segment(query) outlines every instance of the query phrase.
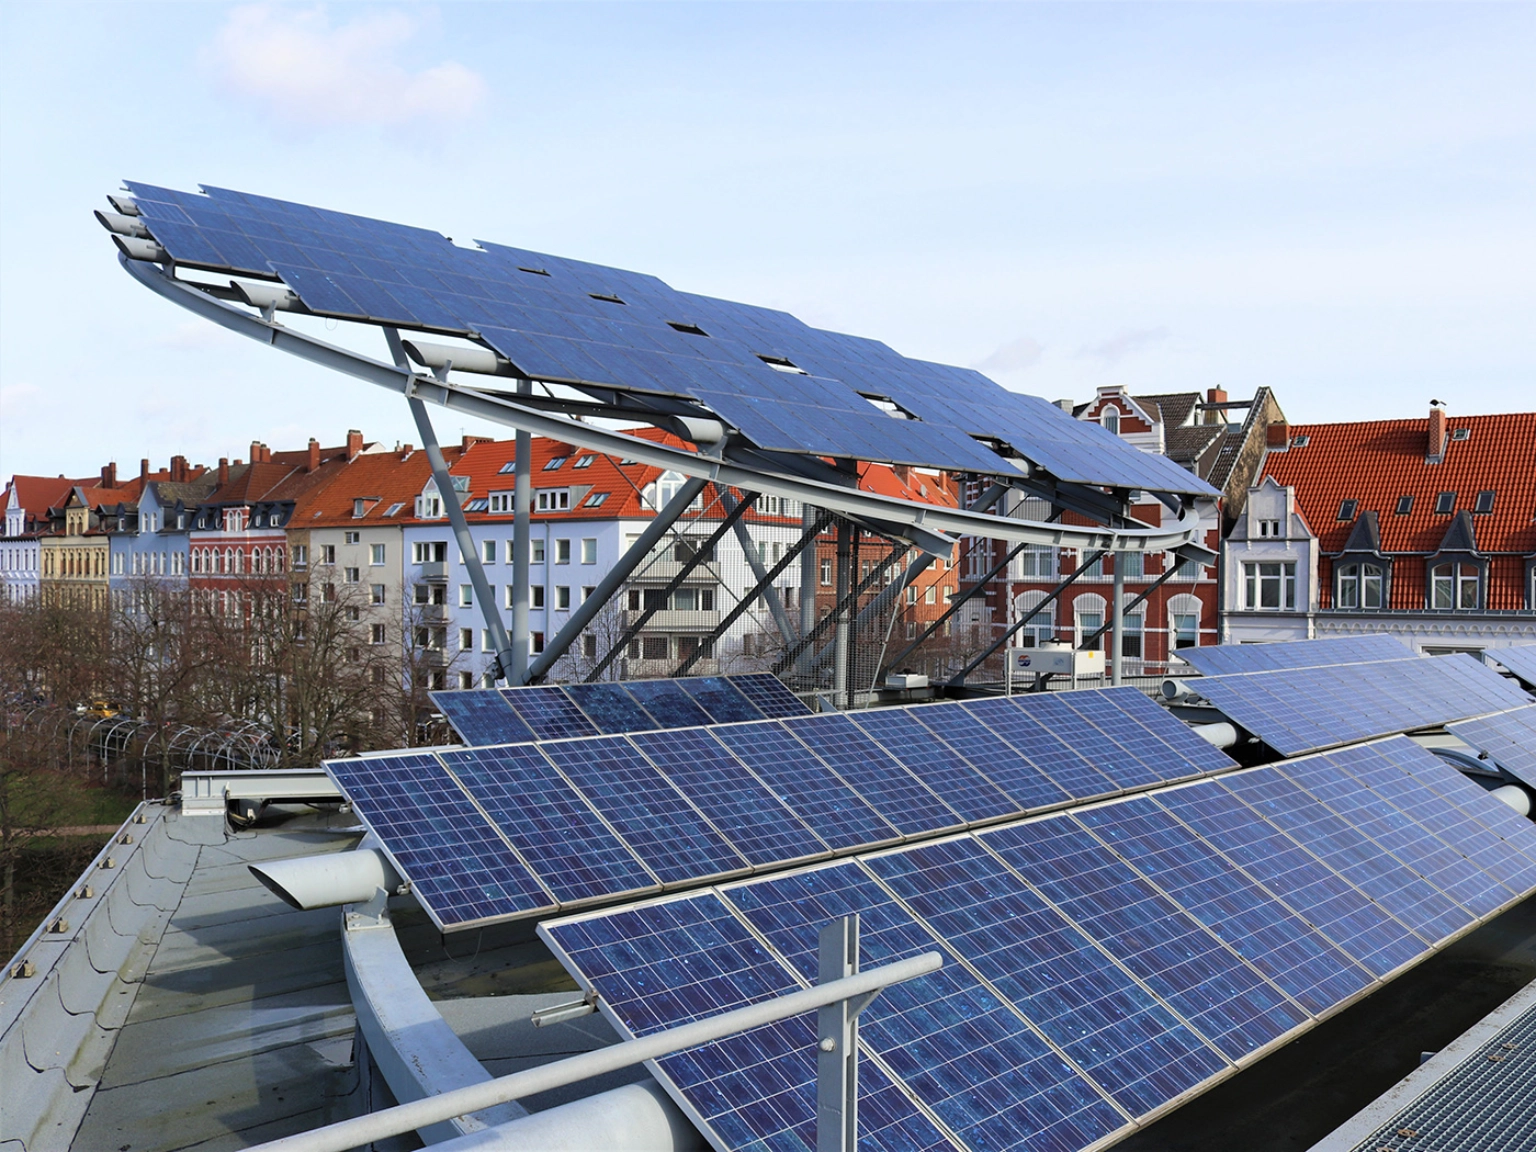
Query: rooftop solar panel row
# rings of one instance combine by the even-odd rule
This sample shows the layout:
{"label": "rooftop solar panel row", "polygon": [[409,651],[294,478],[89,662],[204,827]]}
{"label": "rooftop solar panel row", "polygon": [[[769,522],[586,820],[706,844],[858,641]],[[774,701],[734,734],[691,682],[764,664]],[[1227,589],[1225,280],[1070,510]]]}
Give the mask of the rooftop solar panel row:
{"label": "rooftop solar panel row", "polygon": [[1180,657],[1204,675],[1214,675],[1385,661],[1404,659],[1414,655],[1413,650],[1398,638],[1383,633],[1274,643],[1225,645],[1184,649],[1179,652]]}
{"label": "rooftop solar panel row", "polygon": [[[623,1035],[640,1035],[809,985],[816,979],[816,935],[827,921],[854,911],[861,916],[861,965],[868,967],[933,949],[944,954],[943,970],[886,990],[860,1017],[866,1101],[876,1126],[862,1131],[861,1147],[1047,1148],[1066,1152],[1113,1140],[1320,1020],[1536,888],[1536,829],[1411,741],[1399,737],[1279,766],[1245,770],[1067,811],[631,906],[543,922],[538,930]],[[668,1057],[657,1068],[669,1091],[722,1149],[796,1147],[814,1132],[813,1018],[806,1016]]]}
{"label": "rooftop solar panel row", "polygon": [[1446,657],[1267,671],[1200,678],[1190,686],[1236,723],[1282,754],[1290,756],[1361,740],[1529,705],[1531,699],[1506,679],[1464,653]]}
{"label": "rooftop solar panel row", "polygon": [[[813,329],[786,313],[676,292],[655,277],[484,243],[477,252],[426,230],[210,187],[196,196],[137,182],[129,184],[145,227],[178,264],[282,279],[315,314],[476,336],[532,378],[692,398],[708,406],[761,448],[933,466],[985,473],[1008,470],[996,454],[972,437],[1003,440],[1062,480],[1129,488],[1215,495],[1213,490],[1165,457],[1139,451],[1091,422],[1080,421],[1039,399],[1007,391],[975,371],[909,359],[874,341]],[[871,397],[895,403],[911,418],[895,419],[869,402]],[[775,371],[769,360],[794,365],[792,372]]]}
{"label": "rooftop solar panel row", "polygon": [[1448,725],[1449,731],[1496,762],[1498,766],[1526,785],[1536,789],[1536,704],[1489,716]]}
{"label": "rooftop solar panel row", "polygon": [[[397,770],[387,758],[329,761],[328,770],[389,849],[392,836],[412,832],[401,851],[415,851],[433,837],[449,859],[459,839],[467,839],[471,859],[494,847],[487,834],[499,836],[506,854],[537,880],[540,897],[509,891],[473,905],[435,900],[431,884],[418,886],[421,901],[444,930],[670,887],[691,884],[917,839],[1233,767],[1232,762],[1130,687],[1078,693],[1072,708],[1042,707],[1059,702],[1013,696],[970,705],[938,703],[859,714],[801,715],[703,727],[596,734],[603,724],[637,725],[635,698],[576,694],[540,687],[502,693],[534,732],[556,731],[561,737],[523,744],[419,753],[421,782],[394,790],[378,785],[378,773]],[[799,708],[799,702],[771,677],[737,679],[765,710]],[[432,812],[451,798],[465,821],[462,835]],[[1138,759],[1107,732],[1146,746]],[[1100,757],[1113,761],[1105,772],[1094,766]]]}
{"label": "rooftop solar panel row", "polygon": [[679,728],[775,717],[809,715],[809,709],[771,674],[748,674],[724,677],[702,677],[685,680],[649,680],[554,686],[432,692],[431,698],[467,746],[525,743],[537,740]]}
{"label": "rooftop solar panel row", "polygon": [[1536,645],[1519,645],[1491,650],[1488,655],[1527,684],[1536,687]]}

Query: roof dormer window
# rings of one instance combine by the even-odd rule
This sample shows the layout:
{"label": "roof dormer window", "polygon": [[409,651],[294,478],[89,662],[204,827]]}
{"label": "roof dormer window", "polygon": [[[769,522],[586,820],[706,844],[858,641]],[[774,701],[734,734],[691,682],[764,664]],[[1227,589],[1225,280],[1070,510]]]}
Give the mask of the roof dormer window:
{"label": "roof dormer window", "polygon": [[1456,496],[1455,491],[1439,492],[1435,499],[1434,511],[1435,515],[1449,515],[1455,512]]}
{"label": "roof dormer window", "polygon": [[1489,514],[1493,510],[1495,498],[1495,492],[1491,490],[1478,491],[1475,500],[1473,510],[1474,514]]}
{"label": "roof dormer window", "polygon": [[1337,520],[1341,522],[1348,522],[1354,520],[1357,512],[1358,504],[1357,500],[1353,499],[1344,499],[1341,503],[1337,515]]}
{"label": "roof dormer window", "polygon": [[1118,408],[1113,406],[1108,406],[1102,410],[1100,418],[1101,423],[1105,430],[1115,435],[1119,435],[1121,414]]}
{"label": "roof dormer window", "polygon": [[1399,516],[1409,515],[1412,511],[1414,503],[1414,496],[1410,494],[1400,496],[1395,507],[1395,514]]}

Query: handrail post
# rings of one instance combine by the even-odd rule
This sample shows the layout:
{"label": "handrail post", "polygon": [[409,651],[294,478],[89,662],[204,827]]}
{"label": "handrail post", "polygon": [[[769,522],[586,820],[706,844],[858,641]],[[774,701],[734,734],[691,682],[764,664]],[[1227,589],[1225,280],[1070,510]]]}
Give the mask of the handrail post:
{"label": "handrail post", "polygon": [[[843,1000],[818,1008],[817,1097],[817,1152],[857,1152],[857,1064],[858,1048],[856,1010],[851,1000]],[[857,912],[824,925],[819,934],[819,984],[827,984],[858,973],[859,918]]]}

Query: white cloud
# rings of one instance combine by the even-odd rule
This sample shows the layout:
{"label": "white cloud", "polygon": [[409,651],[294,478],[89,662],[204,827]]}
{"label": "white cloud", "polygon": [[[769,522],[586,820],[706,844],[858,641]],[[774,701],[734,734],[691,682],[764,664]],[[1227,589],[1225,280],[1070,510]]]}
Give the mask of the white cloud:
{"label": "white cloud", "polygon": [[415,41],[420,25],[414,17],[403,12],[367,13],[333,26],[325,6],[304,10],[260,3],[234,9],[204,53],[204,65],[223,87],[287,120],[313,125],[354,125],[392,127],[425,122],[451,122],[472,113],[484,100],[488,85],[478,73],[452,60],[410,72],[396,58]]}
{"label": "white cloud", "polygon": [[1125,329],[1107,340],[1080,348],[1078,357],[1100,359],[1108,366],[1114,366],[1127,356],[1141,351],[1168,338],[1168,330],[1164,327],[1149,329]]}
{"label": "white cloud", "polygon": [[1025,336],[1004,345],[999,348],[986,358],[975,365],[978,370],[985,372],[1012,372],[1025,370],[1035,365],[1040,360],[1044,350],[1043,345],[1032,338]]}

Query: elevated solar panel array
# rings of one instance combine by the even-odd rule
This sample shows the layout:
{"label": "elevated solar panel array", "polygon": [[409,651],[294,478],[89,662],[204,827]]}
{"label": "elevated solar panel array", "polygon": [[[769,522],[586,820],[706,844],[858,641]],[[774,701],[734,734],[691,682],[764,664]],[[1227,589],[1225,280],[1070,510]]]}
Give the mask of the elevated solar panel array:
{"label": "elevated solar panel array", "polygon": [[[860,1149],[1076,1150],[1112,1141],[1303,1031],[1536,889],[1536,828],[1413,742],[1399,737],[1284,764],[1252,769],[942,839],[540,924],[539,932],[625,1037],[644,1035],[808,986],[816,980],[818,930],[835,917],[858,912],[864,968],[938,949],[946,964],[936,973],[886,989],[861,1015]],[[815,1147],[815,1015],[809,1014],[663,1058],[652,1065],[666,1088],[718,1148],[735,1150]]]}
{"label": "elevated solar panel array", "polygon": [[757,674],[517,688],[434,692],[430,696],[467,746],[525,743],[538,740],[669,729],[811,714],[809,709],[775,677],[767,673]]}
{"label": "elevated solar panel array", "polygon": [[1529,685],[1536,686],[1536,645],[1520,645],[1491,650],[1488,654],[1516,676]]}
{"label": "elevated solar panel array", "polygon": [[1283,755],[1291,756],[1387,734],[1412,730],[1527,705],[1532,700],[1511,682],[1464,653],[1451,656],[1310,668],[1296,668],[1198,678],[1187,683],[1226,716]]}
{"label": "elevated solar panel array", "polygon": [[1395,660],[1413,657],[1414,651],[1398,638],[1383,634],[1259,644],[1226,645],[1181,649],[1177,655],[1205,675],[1214,675]]}
{"label": "elevated solar panel array", "polygon": [[1493,715],[1449,725],[1447,730],[1497,762],[1500,767],[1529,787],[1536,788],[1536,704]]}
{"label": "elevated solar panel array", "polygon": [[[507,697],[526,702],[517,713],[536,732],[558,731],[558,736],[527,743],[327,761],[326,768],[440,927],[449,930],[769,870],[923,838],[1234,768],[1234,762],[1144,695],[1130,688],[827,714],[602,735],[565,690],[511,689]],[[610,713],[634,722],[633,698]],[[765,681],[759,706],[782,703]]]}
{"label": "elevated solar panel array", "polygon": [[[1216,495],[1213,489],[1165,457],[1140,451],[1092,422],[1078,421],[1042,399],[1010,392],[973,370],[907,359],[880,342],[811,328],[788,314],[675,291],[654,277],[488,243],[480,251],[459,247],[435,232],[218,188],[199,196],[137,182],[128,184],[145,227],[176,263],[228,273],[280,277],[311,312],[325,316],[418,328],[478,338],[511,361],[520,376],[696,401],[723,418],[759,448],[993,473],[1012,469],[973,437],[1007,445],[1062,480],[1135,489]],[[871,399],[899,407],[898,419]]]}

